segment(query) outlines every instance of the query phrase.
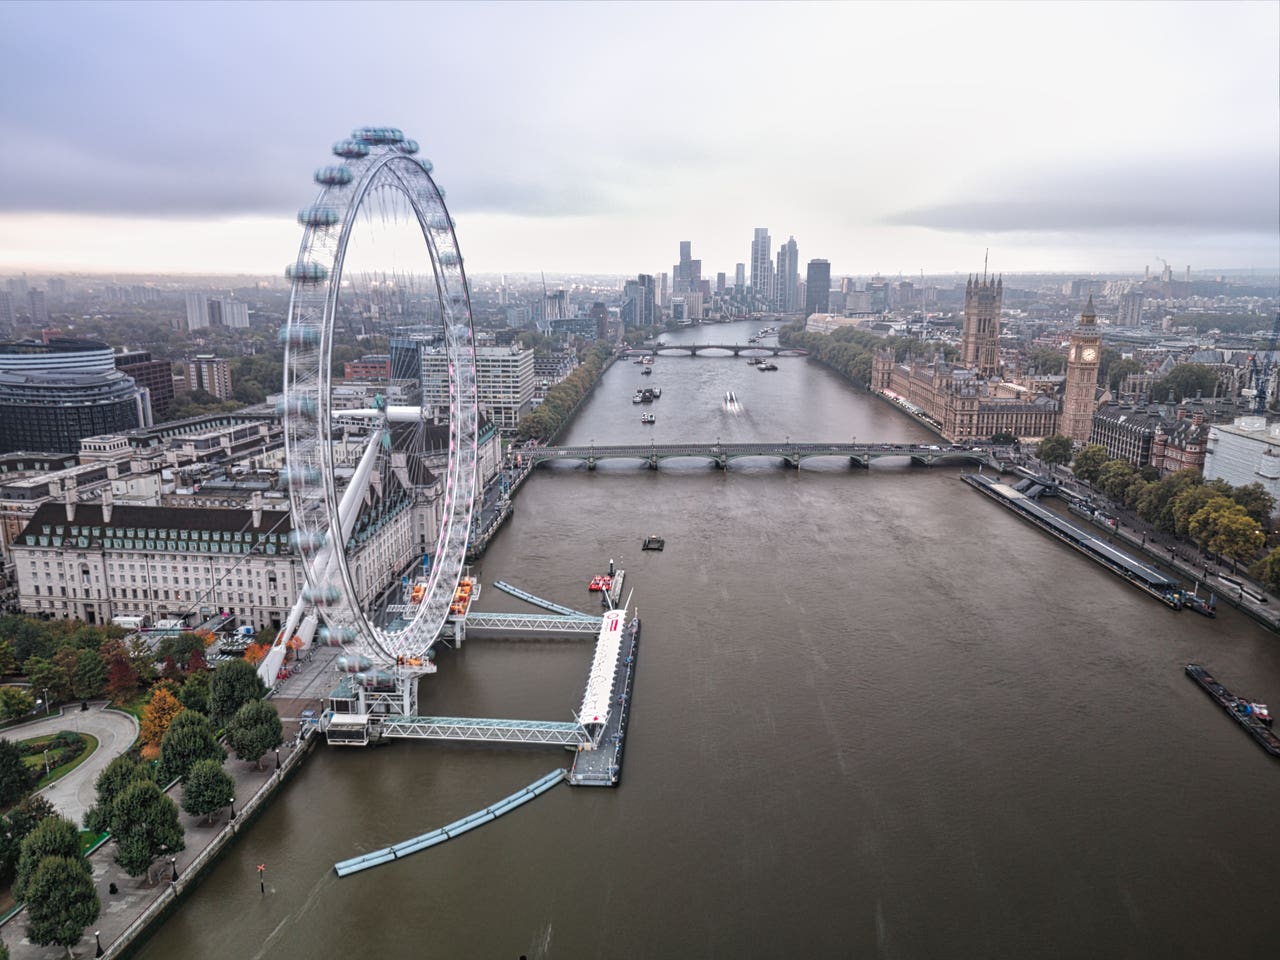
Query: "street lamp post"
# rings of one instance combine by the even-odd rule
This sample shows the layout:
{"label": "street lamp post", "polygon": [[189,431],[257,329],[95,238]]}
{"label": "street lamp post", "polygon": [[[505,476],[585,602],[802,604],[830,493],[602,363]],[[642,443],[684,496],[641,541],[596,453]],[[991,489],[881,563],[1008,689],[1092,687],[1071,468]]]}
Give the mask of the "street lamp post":
{"label": "street lamp post", "polygon": [[278,746],[275,750],[275,755],[276,769],[278,772],[281,768],[281,763],[280,758],[279,749]]}
{"label": "street lamp post", "polygon": [[171,870],[171,882],[177,883],[179,876],[176,866],[176,856],[170,856]]}
{"label": "street lamp post", "polygon": [[43,689],[46,711],[46,715],[50,715],[50,710],[49,693],[48,688],[42,688]]}
{"label": "street lamp post", "polygon": [[48,758],[48,752],[47,747],[43,752],[45,766],[46,768],[46,777],[50,776],[50,768]]}
{"label": "street lamp post", "polygon": [[100,936],[101,936],[100,931],[95,931],[95,937],[96,945],[95,958],[100,958],[105,954],[101,943]]}

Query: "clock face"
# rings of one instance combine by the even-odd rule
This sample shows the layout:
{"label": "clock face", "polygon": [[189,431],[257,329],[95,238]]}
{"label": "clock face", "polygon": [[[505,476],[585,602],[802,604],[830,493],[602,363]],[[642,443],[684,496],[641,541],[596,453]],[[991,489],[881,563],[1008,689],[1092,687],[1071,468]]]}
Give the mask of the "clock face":
{"label": "clock face", "polygon": [[1081,352],[1081,357],[1084,362],[1094,362],[1097,358],[1097,350],[1092,347],[1084,347]]}

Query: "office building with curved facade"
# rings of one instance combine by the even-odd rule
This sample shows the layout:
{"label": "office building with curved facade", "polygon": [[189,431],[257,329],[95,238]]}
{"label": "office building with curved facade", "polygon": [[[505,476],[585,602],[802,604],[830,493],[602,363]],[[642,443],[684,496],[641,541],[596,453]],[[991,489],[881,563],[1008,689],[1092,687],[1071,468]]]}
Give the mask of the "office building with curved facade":
{"label": "office building with curved facade", "polygon": [[148,390],[140,389],[133,379],[116,368],[112,347],[99,341],[54,338],[46,342],[26,340],[0,343],[0,452],[18,451],[77,452],[81,438],[149,425],[151,416]]}
{"label": "office building with curved facade", "polygon": [[128,376],[114,369],[104,374],[93,373],[37,374],[0,370],[0,452],[19,451],[77,452],[81,438],[133,429],[144,424],[146,394]]}

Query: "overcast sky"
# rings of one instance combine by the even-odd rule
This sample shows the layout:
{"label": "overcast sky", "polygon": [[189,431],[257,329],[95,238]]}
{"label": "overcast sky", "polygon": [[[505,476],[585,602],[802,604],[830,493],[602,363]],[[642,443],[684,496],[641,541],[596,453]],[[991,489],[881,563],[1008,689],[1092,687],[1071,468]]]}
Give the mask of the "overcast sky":
{"label": "overcast sky", "polygon": [[449,198],[469,271],[652,272],[671,269],[681,239],[692,240],[706,276],[748,260],[753,227],[768,226],[776,246],[794,234],[803,261],[828,257],[834,273],[913,273],[979,269],[985,247],[999,270],[1135,270],[1166,257],[1177,269],[1280,266],[1280,3],[741,4],[10,3],[0,1],[0,271],[50,269],[275,273],[294,256],[300,232],[293,215],[313,198],[312,170],[330,160],[330,146],[360,124],[395,125],[420,142]]}

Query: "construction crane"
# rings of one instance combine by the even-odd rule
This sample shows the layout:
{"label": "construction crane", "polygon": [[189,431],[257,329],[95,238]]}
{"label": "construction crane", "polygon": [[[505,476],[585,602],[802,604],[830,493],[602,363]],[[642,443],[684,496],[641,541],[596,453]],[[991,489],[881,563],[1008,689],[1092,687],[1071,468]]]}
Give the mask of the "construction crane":
{"label": "construction crane", "polygon": [[1252,397],[1252,412],[1259,415],[1266,414],[1268,386],[1272,370],[1275,365],[1275,353],[1278,339],[1280,339],[1280,312],[1277,312],[1271,331],[1268,345],[1262,363],[1259,364],[1256,354],[1250,358],[1252,389],[1242,390],[1243,395]]}

